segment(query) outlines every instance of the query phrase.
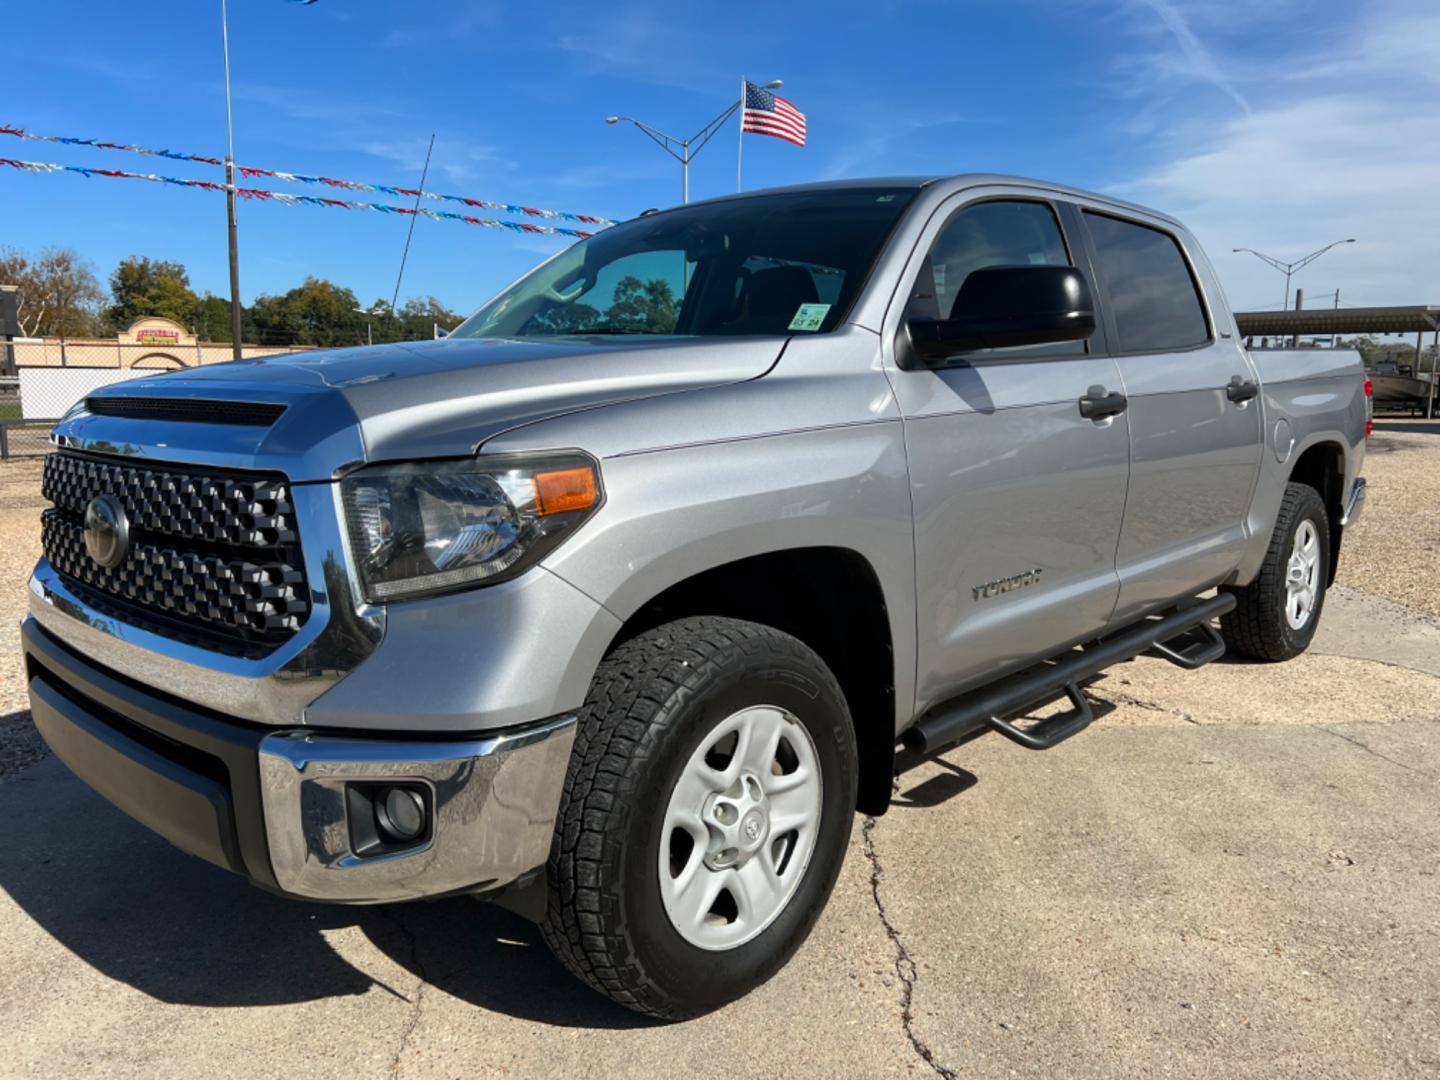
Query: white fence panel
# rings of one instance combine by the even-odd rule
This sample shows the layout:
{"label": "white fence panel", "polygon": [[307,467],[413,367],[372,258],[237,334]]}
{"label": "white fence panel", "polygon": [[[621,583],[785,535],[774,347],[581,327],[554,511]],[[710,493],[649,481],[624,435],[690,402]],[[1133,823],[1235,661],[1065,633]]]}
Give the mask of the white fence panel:
{"label": "white fence panel", "polygon": [[18,370],[20,392],[21,418],[25,420],[55,420],[64,414],[73,404],[100,387],[157,373],[152,370],[70,367],[62,368],[40,367],[27,368],[23,367]]}

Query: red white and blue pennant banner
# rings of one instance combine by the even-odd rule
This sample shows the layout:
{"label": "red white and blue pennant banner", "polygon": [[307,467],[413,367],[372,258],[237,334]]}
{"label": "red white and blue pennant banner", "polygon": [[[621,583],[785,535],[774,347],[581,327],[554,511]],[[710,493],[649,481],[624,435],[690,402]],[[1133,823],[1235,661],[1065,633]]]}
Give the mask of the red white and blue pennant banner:
{"label": "red white and blue pennant banner", "polygon": [[[592,236],[593,232],[565,227],[478,217],[442,210],[393,206],[387,204],[302,195],[258,189],[237,187],[236,194],[247,199],[278,202],[283,205],[311,205],[332,208],[369,210],[384,213],[427,217],[436,220],[451,220],[488,228],[504,229],[521,233],[565,236],[583,239]],[[0,166],[33,173],[50,173],[67,172],[89,177],[123,178],[221,192],[226,190],[225,185],[218,182],[68,165],[0,158]]]}
{"label": "red white and blue pennant banner", "polygon": [[[615,224],[614,220],[592,215],[571,213],[497,201],[319,176],[237,165],[238,171],[246,178],[271,178],[290,183],[318,185],[353,191],[383,193],[399,197],[418,197],[436,201],[457,203],[476,208],[488,209],[510,214],[604,226]],[[0,134],[25,140],[120,151],[221,167],[224,160],[208,156],[142,147],[138,145],[84,138],[45,135],[14,126],[0,124]],[[108,175],[101,170],[89,170],[97,174]]]}

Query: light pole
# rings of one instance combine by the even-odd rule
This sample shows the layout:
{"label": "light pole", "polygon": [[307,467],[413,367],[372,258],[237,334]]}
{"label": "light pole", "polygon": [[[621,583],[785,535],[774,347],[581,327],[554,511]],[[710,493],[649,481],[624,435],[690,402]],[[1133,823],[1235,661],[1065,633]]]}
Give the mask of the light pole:
{"label": "light pole", "polygon": [[367,344],[373,347],[373,332],[371,319],[384,313],[374,309],[369,310],[355,307],[354,312],[367,315]]}
{"label": "light pole", "polygon": [[1334,241],[1294,262],[1286,262],[1246,247],[1232,249],[1232,253],[1250,253],[1285,274],[1285,292],[1283,310],[1288,310],[1290,301],[1290,283],[1292,275],[1308,265],[1329,250],[1339,245],[1357,242],[1352,238]]}
{"label": "light pole", "polygon": [[[605,123],[615,125],[623,121],[631,123],[648,136],[682,164],[682,203],[688,203],[688,171],[690,163],[699,151],[740,107],[741,102],[737,100],[688,139],[680,139],[669,135],[635,118],[624,115],[608,116]],[[764,88],[768,90],[779,89],[784,83],[777,79],[766,84]]]}
{"label": "light pole", "polygon": [[236,207],[236,192],[233,141],[233,115],[231,99],[230,66],[228,43],[228,16],[226,0],[221,0],[221,7],[227,126],[227,153],[225,165],[228,230],[228,247],[231,305],[232,359],[242,359],[241,327],[242,321],[240,295]]}

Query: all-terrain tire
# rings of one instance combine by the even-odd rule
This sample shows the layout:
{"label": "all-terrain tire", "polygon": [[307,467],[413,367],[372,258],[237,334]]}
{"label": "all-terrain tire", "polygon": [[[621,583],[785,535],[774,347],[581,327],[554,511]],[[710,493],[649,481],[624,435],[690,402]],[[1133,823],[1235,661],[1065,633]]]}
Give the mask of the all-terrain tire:
{"label": "all-terrain tire", "polygon": [[[702,1014],[744,995],[779,970],[807,937],[831,893],[848,844],[856,800],[855,738],[846,702],[834,676],[816,654],[799,640],[770,627],[728,618],[692,617],[660,626],[621,645],[600,665],[580,714],[547,871],[550,898],[542,929],[547,944],[566,967],[590,986],[627,1007],[660,1018],[679,1019]],[[676,930],[665,910],[660,881],[661,824],[678,778],[705,738],[735,712],[764,704],[782,709],[803,724],[814,746],[823,784],[814,849],[788,902],[757,937],[722,951],[695,947]]]}
{"label": "all-terrain tire", "polygon": [[[1259,574],[1249,586],[1228,589],[1237,597],[1237,608],[1221,618],[1221,632],[1230,651],[1263,661],[1287,661],[1305,652],[1315,634],[1324,604],[1330,563],[1330,537],[1328,515],[1320,494],[1311,486],[1294,482],[1287,484],[1271,539]],[[1287,572],[1299,532],[1308,522],[1319,548],[1314,600],[1302,625],[1296,628],[1287,615]]]}

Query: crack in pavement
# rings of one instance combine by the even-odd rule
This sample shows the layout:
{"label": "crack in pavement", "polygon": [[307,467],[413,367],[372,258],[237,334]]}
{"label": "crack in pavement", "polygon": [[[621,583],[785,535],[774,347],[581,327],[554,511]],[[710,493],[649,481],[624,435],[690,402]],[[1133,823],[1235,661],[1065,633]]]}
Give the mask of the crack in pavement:
{"label": "crack in pavement", "polygon": [[1433,775],[1428,771],[1390,757],[1374,749],[1361,740],[1333,729],[1322,724],[1313,725],[1323,731],[1351,744],[1380,759],[1407,770],[1425,776]]}
{"label": "crack in pavement", "polygon": [[1205,726],[1190,714],[1178,709],[1163,706],[1120,691],[1107,689],[1108,698],[1097,693],[1089,688],[1085,688],[1085,694],[1100,702],[1113,705],[1125,704],[1145,710],[1166,713],[1196,726]]}
{"label": "crack in pavement", "polygon": [[901,1020],[904,1033],[914,1052],[939,1076],[947,1080],[956,1080],[957,1072],[939,1062],[930,1048],[915,1032],[912,1008],[915,984],[918,974],[916,965],[890,918],[879,891],[880,882],[884,875],[873,837],[873,830],[877,822],[874,817],[866,816],[862,828],[864,855],[870,865],[870,884],[872,896],[880,921],[895,951],[894,967],[901,986]]}
{"label": "crack in pavement", "polygon": [[418,938],[399,916],[387,907],[381,907],[378,913],[398,929],[410,946],[410,965],[418,980],[411,1002],[409,1020],[401,1036],[390,1065],[390,1072],[398,1076],[401,1069],[401,1060],[419,1023],[424,1006],[425,990],[429,984],[424,965],[420,958]]}
{"label": "crack in pavement", "polygon": [[1434,678],[1440,678],[1440,673],[1406,663],[1350,653],[1329,651],[1307,650],[1306,655],[1346,659],[1377,664],[1416,674]]}

